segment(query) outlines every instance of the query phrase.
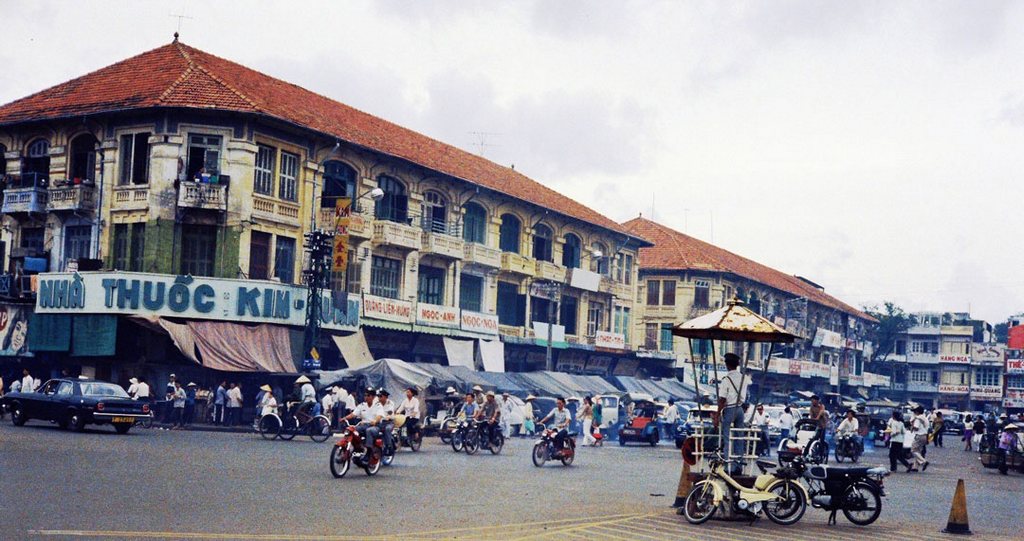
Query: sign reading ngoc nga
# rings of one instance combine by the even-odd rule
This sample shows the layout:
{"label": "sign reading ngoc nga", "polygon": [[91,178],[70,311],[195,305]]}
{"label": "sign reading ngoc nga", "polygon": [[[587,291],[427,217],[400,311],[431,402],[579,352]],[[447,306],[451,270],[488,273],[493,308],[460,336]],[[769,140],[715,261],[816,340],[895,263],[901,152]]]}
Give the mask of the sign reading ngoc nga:
{"label": "sign reading ngoc nga", "polygon": [[[297,326],[305,326],[307,289],[292,285],[253,280],[239,280],[143,273],[113,272],[86,272],[82,273],[46,273],[40,275],[35,312],[43,314],[98,314],[155,316],[216,320],[246,323],[272,323]],[[360,302],[357,296],[348,296],[346,310],[333,308],[331,292],[323,292],[321,320],[324,329],[355,330],[359,327]]]}
{"label": "sign reading ngoc nga", "polygon": [[498,335],[498,318],[496,315],[484,314],[465,310],[461,310],[461,328],[465,331],[490,335]]}

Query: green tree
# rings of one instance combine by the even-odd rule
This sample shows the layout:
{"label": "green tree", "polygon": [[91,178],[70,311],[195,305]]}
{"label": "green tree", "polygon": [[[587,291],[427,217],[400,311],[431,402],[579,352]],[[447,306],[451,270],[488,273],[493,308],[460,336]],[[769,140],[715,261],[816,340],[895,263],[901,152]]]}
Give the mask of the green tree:
{"label": "green tree", "polygon": [[1004,344],[1008,342],[1008,323],[1005,322],[1001,323],[997,323],[994,327],[994,331],[996,342]]}
{"label": "green tree", "polygon": [[896,342],[900,336],[905,334],[916,322],[916,318],[891,301],[885,301],[880,309],[879,306],[865,307],[864,311],[876,319],[878,322],[871,336],[874,346],[871,362],[881,360],[895,351]]}

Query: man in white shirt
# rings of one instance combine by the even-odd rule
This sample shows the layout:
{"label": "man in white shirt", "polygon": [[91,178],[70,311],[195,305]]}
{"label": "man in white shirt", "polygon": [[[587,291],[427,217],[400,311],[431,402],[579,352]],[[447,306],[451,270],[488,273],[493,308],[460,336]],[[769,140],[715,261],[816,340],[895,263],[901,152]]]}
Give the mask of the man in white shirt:
{"label": "man in white shirt", "polygon": [[240,384],[231,383],[227,392],[227,398],[228,426],[233,426],[240,422],[240,416],[242,405],[242,396],[240,388]]}
{"label": "man in white shirt", "polygon": [[501,413],[500,422],[502,433],[506,439],[510,437],[510,425],[514,404],[508,392],[502,392],[502,400],[500,406]]}
{"label": "man in white shirt", "polygon": [[138,383],[136,390],[135,397],[138,400],[149,401],[151,392],[150,387],[143,378],[139,378]]}
{"label": "man in white shirt", "polygon": [[29,373],[28,369],[23,369],[23,377],[21,380],[21,392],[28,393],[35,392],[37,385],[34,378]]}
{"label": "man in white shirt", "polygon": [[930,424],[922,406],[918,406],[914,411],[914,416],[911,421],[911,431],[913,435],[913,441],[911,449],[912,458],[911,462],[914,467],[907,472],[912,472],[919,471],[915,468],[920,465],[920,471],[925,471],[930,463],[924,457],[922,451],[926,448],[928,435]]}
{"label": "man in white shirt", "polygon": [[721,447],[727,459],[734,454],[731,443],[730,434],[732,428],[743,428],[745,425],[741,406],[747,399],[748,380],[739,369],[740,357],[733,353],[727,353],[724,357],[724,361],[728,370],[727,375],[718,383],[719,393],[718,408],[722,443]]}
{"label": "man in white shirt", "polygon": [[139,382],[137,378],[133,377],[129,379],[130,385],[127,390],[127,394],[135,400]]}
{"label": "man in white shirt", "polygon": [[355,406],[354,410],[345,417],[346,420],[353,419],[358,419],[357,427],[364,440],[366,446],[371,446],[380,433],[378,426],[384,415],[384,411],[380,404],[375,403],[376,393],[373,389],[367,389],[365,393],[365,401]]}
{"label": "man in white shirt", "polygon": [[674,428],[679,418],[679,411],[675,403],[674,399],[669,399],[668,403],[662,413],[661,426],[664,438],[669,440],[674,439]]}
{"label": "man in white shirt", "polygon": [[769,443],[770,442],[768,430],[768,417],[764,410],[763,404],[758,404],[752,410],[747,422],[753,428],[760,429],[760,440],[757,446],[757,454],[762,455],[770,448]]}
{"label": "man in white shirt", "polygon": [[383,422],[381,428],[385,444],[387,448],[391,448],[394,444],[392,435],[394,424],[394,415],[397,408],[396,404],[390,399],[389,393],[386,389],[382,388],[378,390],[378,403],[382,410],[383,414]]}
{"label": "man in white shirt", "polygon": [[410,438],[418,436],[419,424],[421,417],[420,403],[417,397],[419,391],[413,387],[406,388],[405,398],[397,408],[396,413],[407,415],[406,423],[407,429]]}
{"label": "man in white shirt", "polygon": [[778,422],[780,430],[780,440],[789,438],[795,423],[794,417],[789,406],[786,406],[783,412],[780,416]]}

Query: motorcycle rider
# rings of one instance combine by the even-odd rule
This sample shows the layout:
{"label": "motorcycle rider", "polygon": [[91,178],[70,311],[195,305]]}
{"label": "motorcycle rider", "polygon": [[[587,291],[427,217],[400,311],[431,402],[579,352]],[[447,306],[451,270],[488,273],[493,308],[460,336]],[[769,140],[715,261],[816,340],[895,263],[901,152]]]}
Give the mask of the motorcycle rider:
{"label": "motorcycle rider", "polygon": [[486,424],[487,430],[487,438],[486,442],[489,447],[497,429],[501,414],[500,408],[493,391],[488,391],[483,406],[477,409],[473,419],[482,420]]}
{"label": "motorcycle rider", "polygon": [[421,416],[419,399],[417,398],[418,390],[413,387],[408,387],[405,392],[405,398],[395,411],[398,414],[405,414],[407,417],[405,425],[410,439],[418,432],[418,424]]}
{"label": "motorcycle rider", "polygon": [[829,414],[824,405],[820,402],[820,398],[816,395],[811,397],[811,405],[809,409],[809,418],[817,422],[817,432],[815,439],[824,441],[825,433],[829,420]]}
{"label": "motorcycle rider", "polygon": [[465,394],[465,400],[459,412],[458,416],[467,420],[471,419],[474,417],[477,407],[474,393],[470,392]]}
{"label": "motorcycle rider", "polygon": [[566,408],[566,400],[562,397],[558,397],[556,401],[556,407],[539,422],[546,423],[548,419],[552,419],[554,423],[552,428],[557,431],[553,441],[558,452],[562,452],[564,445],[564,441],[568,434],[567,429],[571,421],[571,417],[570,413]]}
{"label": "motorcycle rider", "polygon": [[858,446],[858,451],[861,444],[859,434],[859,421],[855,415],[853,409],[846,411],[846,416],[837,428],[837,434],[840,438],[849,437]]}
{"label": "motorcycle rider", "polygon": [[363,438],[366,447],[371,447],[380,433],[379,425],[384,415],[384,411],[380,404],[375,402],[377,392],[371,388],[365,390],[365,401],[358,404],[352,412],[345,416],[344,420],[349,420],[355,418],[359,419],[357,429]]}
{"label": "motorcycle rider", "polygon": [[377,391],[378,402],[381,407],[383,412],[382,427],[383,436],[385,447],[389,449],[394,449],[393,435],[394,423],[394,415],[397,408],[394,402],[390,398],[389,393],[386,389],[382,388]]}

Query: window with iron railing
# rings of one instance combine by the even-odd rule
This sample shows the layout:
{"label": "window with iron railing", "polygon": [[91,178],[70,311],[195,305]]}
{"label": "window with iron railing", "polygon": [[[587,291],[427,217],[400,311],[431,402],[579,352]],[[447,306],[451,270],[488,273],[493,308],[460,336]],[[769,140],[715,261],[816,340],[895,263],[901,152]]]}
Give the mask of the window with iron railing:
{"label": "window with iron railing", "polygon": [[499,230],[499,247],[503,252],[520,253],[521,225],[521,221],[515,216],[511,214],[504,214],[501,218],[501,224]]}
{"label": "window with iron railing", "polygon": [[419,269],[418,298],[419,302],[428,304],[439,305],[444,305],[445,282],[446,274],[445,269],[436,267],[421,265]]}
{"label": "window with iron railing", "polygon": [[460,308],[466,310],[476,312],[482,312],[483,308],[483,285],[484,279],[479,276],[463,273],[460,278]]}
{"label": "window with iron railing", "polygon": [[408,223],[409,219],[408,212],[408,198],[404,184],[390,176],[383,175],[378,178],[378,187],[384,191],[383,197],[376,202],[375,215],[377,219],[401,223]]}
{"label": "window with iron railing", "polygon": [[464,205],[463,228],[463,239],[467,242],[481,244],[486,244],[486,229],[487,217],[485,209],[480,205],[471,202]]}

